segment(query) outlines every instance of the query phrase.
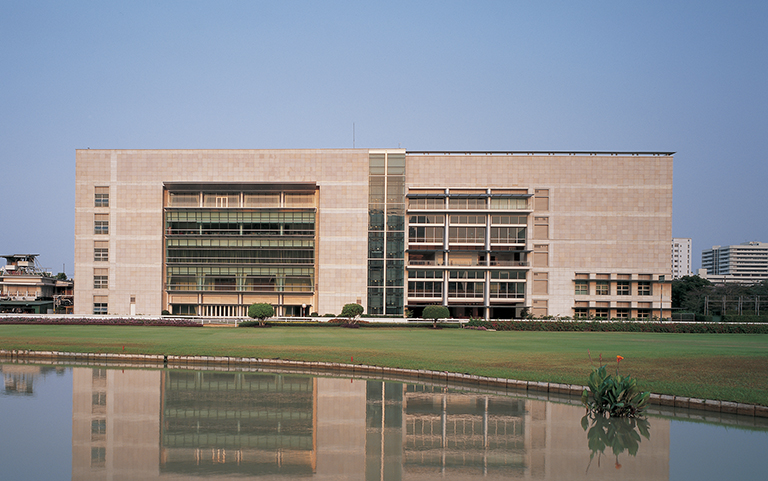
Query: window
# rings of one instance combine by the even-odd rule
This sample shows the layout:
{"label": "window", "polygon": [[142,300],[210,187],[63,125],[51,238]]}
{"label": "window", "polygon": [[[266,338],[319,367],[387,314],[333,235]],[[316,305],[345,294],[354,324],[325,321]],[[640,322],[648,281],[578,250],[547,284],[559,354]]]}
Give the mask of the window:
{"label": "window", "polygon": [[109,234],[109,214],[95,214],[94,219],[94,234]]}
{"label": "window", "polygon": [[595,309],[595,318],[607,319],[609,316],[609,310],[607,309],[601,308],[603,309]]}
{"label": "window", "polygon": [[485,240],[485,227],[449,227],[449,243],[468,244],[484,244]]}
{"label": "window", "polygon": [[445,198],[408,198],[408,208],[416,210],[417,209],[445,209]]}
{"label": "window", "polygon": [[91,434],[91,440],[95,441],[104,439],[106,432],[106,419],[92,419]]}
{"label": "window", "polygon": [[637,312],[637,319],[650,319],[651,315],[650,314],[650,309],[638,309]]}
{"label": "window", "polygon": [[444,227],[409,226],[409,242],[416,243],[422,243],[443,244]]}
{"label": "window", "polygon": [[491,203],[490,208],[496,210],[527,210],[528,206],[528,200],[525,198],[491,198]]}
{"label": "window", "polygon": [[172,207],[199,207],[199,194],[193,193],[169,193],[169,205]]}
{"label": "window", "polygon": [[475,209],[479,209],[483,210],[487,208],[487,202],[485,198],[457,198],[453,197],[449,199],[449,208],[452,209],[470,210]]}
{"label": "window", "polygon": [[629,319],[630,315],[630,310],[625,308],[621,308],[623,309],[617,309],[616,312],[616,318],[619,319]]}
{"label": "window", "polygon": [[647,281],[641,281],[639,282],[638,283],[638,295],[646,295],[650,296],[652,292],[651,291],[651,283]]}
{"label": "window", "polygon": [[618,281],[616,285],[617,287],[617,295],[630,295],[630,285],[629,281]]}
{"label": "window", "polygon": [[526,231],[526,227],[491,227],[491,242],[495,244],[520,244],[525,243]]}
{"label": "window", "polygon": [[589,293],[589,288],[588,281],[582,280],[576,280],[575,283],[575,295],[588,295]]}
{"label": "window", "polygon": [[94,289],[104,289],[108,288],[108,269],[104,268],[94,268]]}
{"label": "window", "polygon": [[108,241],[94,241],[94,262],[105,262],[109,260],[108,251]]}
{"label": "window", "polygon": [[588,318],[588,308],[574,308],[574,317],[577,318]]}
{"label": "window", "polygon": [[108,314],[108,300],[107,296],[93,296],[93,313],[98,315],[99,314]]}
{"label": "window", "polygon": [[596,295],[609,295],[610,291],[609,286],[609,282],[607,281],[597,281],[595,285],[596,289]]}
{"label": "window", "polygon": [[95,207],[109,207],[109,187],[95,187]]}

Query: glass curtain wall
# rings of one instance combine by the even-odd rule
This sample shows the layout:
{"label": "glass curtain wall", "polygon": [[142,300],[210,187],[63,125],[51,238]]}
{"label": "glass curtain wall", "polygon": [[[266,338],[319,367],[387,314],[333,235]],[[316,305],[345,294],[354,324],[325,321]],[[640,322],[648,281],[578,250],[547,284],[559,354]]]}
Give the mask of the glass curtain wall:
{"label": "glass curtain wall", "polygon": [[315,269],[316,216],[314,186],[288,187],[244,186],[240,184],[227,191],[225,186],[216,186],[216,191],[208,191],[205,186],[195,186],[198,190],[175,191],[168,187],[165,214],[165,242],[166,292],[170,297],[171,314],[232,317],[246,317],[249,301],[243,297],[261,294],[277,301],[278,315],[296,311],[283,302],[283,294],[307,298],[298,305],[313,305]]}
{"label": "glass curtain wall", "polygon": [[368,314],[403,315],[404,296],[405,242],[405,151],[370,151],[369,156],[369,229],[368,252]]}

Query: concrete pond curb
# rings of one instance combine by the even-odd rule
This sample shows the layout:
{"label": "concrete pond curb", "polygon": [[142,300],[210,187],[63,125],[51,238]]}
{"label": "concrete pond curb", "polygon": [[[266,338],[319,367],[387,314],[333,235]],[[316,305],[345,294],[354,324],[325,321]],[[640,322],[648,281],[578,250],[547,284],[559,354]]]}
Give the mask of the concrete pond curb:
{"label": "concrete pond curb", "polygon": [[[567,396],[580,396],[587,387],[579,385],[496,378],[463,373],[395,368],[357,364],[334,363],[315,361],[306,361],[218,356],[190,356],[119,353],[78,353],[55,351],[5,350],[0,349],[0,359],[15,361],[85,362],[92,363],[113,363],[130,367],[193,368],[204,366],[225,366],[229,368],[282,368],[323,372],[338,372],[377,377],[393,377],[423,381],[431,383],[453,383],[508,390],[527,391],[557,394]],[[768,418],[768,406],[651,393],[650,404],[663,407],[689,409],[763,418]]]}

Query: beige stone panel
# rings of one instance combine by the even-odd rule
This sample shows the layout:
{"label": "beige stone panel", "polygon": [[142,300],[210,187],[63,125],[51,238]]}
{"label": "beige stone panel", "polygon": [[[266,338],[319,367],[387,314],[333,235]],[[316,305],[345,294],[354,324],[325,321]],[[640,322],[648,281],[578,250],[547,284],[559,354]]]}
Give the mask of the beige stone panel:
{"label": "beige stone panel", "polygon": [[210,294],[204,293],[202,297],[202,304],[239,304],[239,298],[237,294]]}
{"label": "beige stone panel", "polygon": [[317,378],[317,400],[316,404],[317,414],[316,434],[317,444],[317,464],[315,476],[320,479],[366,479],[366,381],[360,380]]}
{"label": "beige stone panel", "polygon": [[255,303],[261,303],[278,304],[278,294],[243,294],[243,304],[248,305]]}
{"label": "beige stone panel", "polygon": [[515,155],[470,155],[452,156],[430,155],[407,155],[407,184],[411,186],[461,188],[484,187],[498,188],[523,187],[546,187],[559,184],[572,185],[603,185],[610,184],[643,186],[659,184],[668,185],[671,191],[672,167],[672,157],[622,156],[537,156]]}
{"label": "beige stone panel", "polygon": [[192,303],[198,303],[198,295],[194,294],[171,294],[170,297],[169,303],[183,303],[187,304]]}
{"label": "beige stone panel", "polygon": [[283,296],[283,304],[290,304],[299,305],[304,304],[311,305],[313,297],[314,296],[310,295],[287,294]]}

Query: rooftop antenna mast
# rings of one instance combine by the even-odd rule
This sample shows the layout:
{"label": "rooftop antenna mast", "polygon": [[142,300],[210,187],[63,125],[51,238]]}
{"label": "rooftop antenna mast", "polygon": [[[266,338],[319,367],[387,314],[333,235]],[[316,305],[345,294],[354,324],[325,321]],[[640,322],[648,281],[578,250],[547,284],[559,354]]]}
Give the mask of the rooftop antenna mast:
{"label": "rooftop antenna mast", "polygon": [[353,150],[355,147],[355,124],[353,121]]}

